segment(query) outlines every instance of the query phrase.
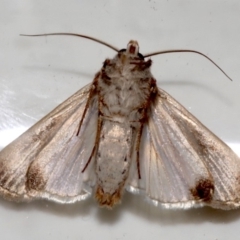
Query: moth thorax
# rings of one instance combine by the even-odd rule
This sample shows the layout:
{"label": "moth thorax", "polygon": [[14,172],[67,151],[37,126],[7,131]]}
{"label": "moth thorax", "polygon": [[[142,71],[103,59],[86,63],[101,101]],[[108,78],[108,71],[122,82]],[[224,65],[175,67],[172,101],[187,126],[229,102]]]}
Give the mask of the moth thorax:
{"label": "moth thorax", "polygon": [[128,44],[127,49],[127,53],[133,55],[138,55],[139,50],[139,46],[137,41],[131,40]]}

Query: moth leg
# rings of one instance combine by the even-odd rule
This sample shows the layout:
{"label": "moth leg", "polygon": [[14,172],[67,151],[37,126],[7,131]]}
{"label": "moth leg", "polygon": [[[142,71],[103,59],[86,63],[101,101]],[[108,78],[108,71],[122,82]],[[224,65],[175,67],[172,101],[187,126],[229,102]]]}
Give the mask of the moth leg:
{"label": "moth leg", "polygon": [[87,102],[84,109],[82,117],[80,121],[79,126],[77,131],[76,136],[80,136],[79,135],[81,128],[81,127],[83,123],[84,118],[88,109],[92,99],[95,94],[96,88],[95,84],[96,82],[96,77],[93,82],[92,86],[90,90]]}
{"label": "moth leg", "polygon": [[139,154],[139,150],[140,146],[142,133],[143,129],[143,123],[142,125],[141,123],[140,128],[137,134],[136,150],[136,156],[137,154],[136,160],[137,164],[138,178],[141,179],[140,164]]}

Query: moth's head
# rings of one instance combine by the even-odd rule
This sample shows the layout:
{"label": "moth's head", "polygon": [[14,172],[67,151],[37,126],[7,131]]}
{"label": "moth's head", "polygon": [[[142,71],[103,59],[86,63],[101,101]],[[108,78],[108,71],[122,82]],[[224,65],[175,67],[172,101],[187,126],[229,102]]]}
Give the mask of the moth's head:
{"label": "moth's head", "polygon": [[137,41],[131,40],[130,40],[127,46],[126,53],[130,55],[137,56],[139,52],[139,46]]}
{"label": "moth's head", "polygon": [[144,59],[143,55],[139,53],[139,46],[137,41],[131,40],[130,40],[128,44],[126,49],[123,49],[119,51],[119,53],[123,53],[125,57],[130,58],[135,58],[133,59],[140,58],[142,60]]}

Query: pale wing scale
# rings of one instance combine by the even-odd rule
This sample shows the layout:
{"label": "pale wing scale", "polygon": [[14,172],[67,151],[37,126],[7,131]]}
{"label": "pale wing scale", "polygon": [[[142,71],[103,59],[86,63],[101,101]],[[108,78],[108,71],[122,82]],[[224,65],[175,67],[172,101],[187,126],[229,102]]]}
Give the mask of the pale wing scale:
{"label": "pale wing scale", "polygon": [[[144,172],[145,179],[140,180],[145,182],[145,192],[148,198],[153,201],[156,205],[160,205],[166,208],[188,208],[194,206],[208,205],[215,208],[228,209],[240,206],[240,183],[239,179],[240,173],[240,160],[232,150],[205,127],[182,106],[163,90],[159,89],[159,95],[157,100],[151,107],[149,119],[142,136],[140,154],[140,160],[141,174]],[[193,192],[197,190],[199,181],[212,182],[214,190],[210,200],[197,199]],[[129,185],[137,188],[136,179]],[[199,191],[204,191],[204,183]],[[144,184],[139,184],[141,189]]]}
{"label": "pale wing scale", "polygon": [[214,191],[212,201],[206,204],[212,207],[226,209],[240,207],[240,159],[228,146],[204,126],[174,99],[162,90],[160,90],[160,95],[168,97],[163,102],[166,109],[168,109],[169,115],[174,119],[178,126],[192,145],[192,148],[195,148],[201,158],[201,160],[206,166],[213,180],[214,186]]}
{"label": "pale wing scale", "polygon": [[[166,111],[161,109],[161,112],[156,111],[148,118],[148,127],[146,124],[144,127],[141,139],[140,152],[140,165],[141,179],[138,179],[137,166],[135,162],[132,163],[128,180],[127,190],[133,192],[144,191],[147,195],[156,205],[160,204],[166,208],[170,207],[183,207],[187,208],[192,206],[195,202],[188,189],[195,186],[196,180],[202,178],[209,178],[209,174],[204,165],[200,160],[195,152],[187,151],[186,150],[189,146],[188,142],[184,141],[184,137],[179,130],[174,132],[172,128],[176,128],[174,121],[168,117]],[[181,154],[185,154],[185,158],[181,158]],[[193,165],[188,163],[193,159]],[[194,169],[197,165],[198,169]]]}
{"label": "pale wing scale", "polygon": [[[160,199],[163,204],[169,203],[176,204],[180,202],[185,203],[187,208],[189,205],[188,201],[194,201],[194,198],[191,194],[190,189],[194,188],[198,180],[203,179],[209,179],[210,177],[208,171],[197,153],[191,148],[191,144],[186,139],[184,135],[173,120],[164,109],[160,103],[155,109],[153,109],[152,114],[149,120],[148,125],[150,145],[150,152],[151,160],[146,160],[146,166],[149,172],[146,179],[146,190],[153,199]],[[157,191],[154,189],[158,188]]]}
{"label": "pale wing scale", "polygon": [[88,167],[84,173],[81,173],[89,159],[95,144],[97,129],[98,114],[97,107],[97,101],[87,111],[79,136],[76,135],[79,125],[79,120],[81,119],[81,115],[79,115],[79,111],[74,112],[65,122],[58,131],[55,136],[39,154],[30,166],[27,174],[28,178],[35,177],[36,174],[38,178],[36,184],[33,179],[32,189],[28,193],[35,197],[43,197],[50,198],[56,201],[65,202],[74,202],[78,200],[84,199],[90,194],[86,190],[85,182],[90,185],[93,184],[94,171],[89,175],[89,171],[92,170],[93,162]]}
{"label": "pale wing scale", "polygon": [[[77,153],[73,150],[82,148],[82,156],[87,156],[92,149],[91,148],[94,143],[90,142],[94,137],[94,128],[90,132],[90,126],[94,125],[97,111],[94,106],[87,112],[86,119],[91,120],[88,125],[85,120],[78,136],[73,136],[73,131],[77,131],[88,96],[91,85],[88,85],[80,90],[56,108],[45,117],[0,152],[0,194],[12,200],[29,200],[33,197],[29,195],[29,189],[26,188],[27,181],[37,184],[36,180],[43,176],[44,180],[49,179],[45,183],[44,187],[48,187],[48,192],[43,191],[45,188],[41,189],[41,193],[37,194],[33,194],[34,190],[31,190],[31,195],[39,197],[51,197],[57,200],[57,196],[58,192],[51,193],[51,186],[61,186],[53,182],[53,176],[54,166],[49,163],[54,159],[53,155],[57,153],[60,160],[59,162],[63,161],[64,157],[68,158]],[[43,164],[49,161],[48,169],[41,169],[35,173],[37,178],[33,179],[27,179],[27,175],[34,177],[29,167],[35,165],[33,162],[40,158],[43,160]],[[67,176],[66,172],[75,165],[79,166],[84,164],[88,159],[75,158],[76,162],[72,159],[71,166],[64,166],[68,169],[62,169],[55,167],[55,171],[61,172]],[[72,201],[72,196],[68,197],[68,192],[65,197],[65,200],[61,194],[59,201]],[[80,168],[75,178],[81,180],[83,176]],[[79,180],[78,191],[80,196],[74,198],[81,198],[81,190],[82,182]],[[64,143],[68,143],[69,150],[64,146],[61,150],[59,145]],[[63,126],[70,126],[69,131],[63,131]],[[57,165],[59,159],[55,159],[56,166],[61,166]],[[77,120],[71,125],[70,120]],[[70,184],[67,179],[65,184]],[[66,190],[66,185],[64,185],[63,190]],[[87,137],[86,134],[90,134],[90,138]],[[91,172],[91,167],[87,170]],[[88,176],[85,176],[86,180],[88,180]],[[46,176],[47,171],[50,175]],[[83,174],[87,175],[88,171]],[[50,150],[49,146],[53,147]],[[51,156],[51,159],[47,159]]]}
{"label": "pale wing scale", "polygon": [[[126,190],[133,193],[138,193],[136,194],[143,192],[145,189],[145,169],[143,169],[143,166],[142,161],[147,158],[145,154],[147,153],[146,149],[144,151],[143,148],[148,148],[147,147],[147,145],[143,146],[143,141],[141,141],[140,150],[140,158],[141,162],[139,168],[140,166],[141,179],[139,179],[137,164],[136,158],[137,160],[136,147],[136,140],[134,144],[133,142],[133,148],[132,146],[133,151],[131,153],[131,159],[132,159],[129,171],[129,174],[126,183]],[[141,139],[145,139],[147,137],[146,134],[145,127],[143,130]],[[144,143],[147,143],[145,140]]]}

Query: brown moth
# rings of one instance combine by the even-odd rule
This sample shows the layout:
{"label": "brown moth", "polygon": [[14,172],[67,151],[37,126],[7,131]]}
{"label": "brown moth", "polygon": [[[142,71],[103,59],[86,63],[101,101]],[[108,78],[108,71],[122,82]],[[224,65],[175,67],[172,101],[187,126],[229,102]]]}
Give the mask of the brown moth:
{"label": "brown moth", "polygon": [[139,51],[139,47],[137,41],[129,41],[127,49],[119,50],[98,40],[87,36],[74,34],[43,34],[45,35],[72,35],[88,38],[106,45],[118,52],[113,59],[106,59],[101,69],[95,76],[93,82],[81,89],[38,122],[0,152],[0,193],[5,199],[20,201],[28,201],[42,198],[62,203],[72,203],[85,199],[91,195],[92,189],[100,206],[111,208],[120,202],[125,189],[131,192],[144,194],[153,204],[168,208],[187,208],[203,206],[209,206],[222,209],[232,209],[240,206],[240,159],[230,148],[202,124],[166,92],[156,86],[156,81],[150,71],[152,61],[146,57],[171,52],[194,52],[206,56],[196,51],[188,50],[176,50],[159,52],[143,56]]}

